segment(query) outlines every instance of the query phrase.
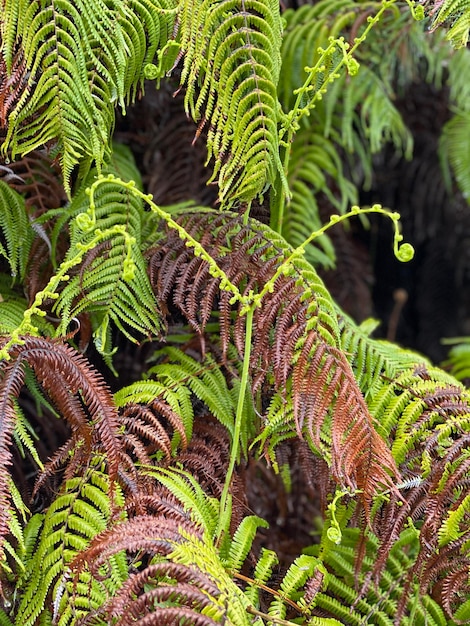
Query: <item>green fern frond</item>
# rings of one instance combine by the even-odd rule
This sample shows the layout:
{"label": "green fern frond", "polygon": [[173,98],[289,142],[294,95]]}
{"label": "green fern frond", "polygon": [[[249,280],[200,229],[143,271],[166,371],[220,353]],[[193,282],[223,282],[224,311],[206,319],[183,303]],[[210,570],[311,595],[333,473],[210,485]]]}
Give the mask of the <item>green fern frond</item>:
{"label": "green fern frond", "polygon": [[470,378],[470,338],[466,337],[462,337],[454,340],[449,340],[445,342],[449,344],[456,343],[450,349],[447,360],[443,365],[450,370],[451,374],[460,381],[464,381]]}
{"label": "green fern frond", "polygon": [[256,564],[255,569],[252,575],[253,582],[248,584],[247,588],[245,590],[245,596],[249,599],[250,603],[256,607],[260,607],[260,587],[268,582],[272,575],[274,569],[279,563],[278,555],[272,550],[271,550],[262,547],[261,552]]}
{"label": "green fern frond", "polygon": [[[228,432],[233,436],[235,414],[237,405],[239,380],[235,377],[229,385],[220,365],[208,354],[203,361],[196,360],[176,347],[169,346],[158,351],[153,355],[152,360],[159,360],[158,364],[150,367],[146,374],[152,379],[139,381],[115,393],[115,402],[119,408],[132,403],[143,404],[150,404],[157,399],[163,400],[180,419],[184,427],[187,442],[191,439],[194,419],[194,410],[192,400],[192,394],[204,403],[210,413],[227,428]],[[242,451],[246,452],[248,440],[252,433],[255,420],[253,402],[250,395],[244,407],[243,426],[240,433]],[[180,440],[176,431],[172,443],[172,449],[175,450]]]}
{"label": "green fern frond", "polygon": [[448,77],[446,84],[449,89],[449,100],[451,105],[455,107],[458,111],[468,111],[470,108],[470,87],[466,78],[469,74],[470,70],[470,51],[466,48],[462,48],[451,55],[447,63]]}
{"label": "green fern frond", "polygon": [[368,326],[370,320],[357,327],[343,312],[339,312],[339,316],[341,331],[341,345],[354,372],[357,381],[366,399],[374,402],[378,393],[383,387],[383,377],[394,378],[400,373],[411,369],[419,363],[430,367],[430,362],[424,357],[386,341],[372,339],[369,335]]}
{"label": "green fern frond", "polygon": [[[180,7],[181,52],[185,55],[181,83],[187,85],[184,105],[193,118],[209,128],[207,141],[208,159],[215,158],[215,165],[212,180],[217,180],[219,187],[219,198],[223,204],[229,205],[238,200],[249,202],[273,182],[280,168],[277,124],[280,114],[276,91],[280,68],[281,22],[278,3],[267,0],[225,0],[219,3],[208,0],[185,0]],[[195,93],[198,80],[201,86],[200,91]]]}
{"label": "green fern frond", "polygon": [[23,281],[25,274],[31,245],[34,236],[34,232],[29,221],[24,199],[16,192],[7,185],[4,181],[0,180],[0,231],[2,235],[0,243],[0,256],[3,256],[9,264],[12,278],[14,283],[16,278]]}
{"label": "green fern frond", "polygon": [[300,594],[299,591],[305,584],[309,577],[313,575],[317,563],[317,559],[308,555],[302,555],[295,559],[294,563],[290,566],[283,578],[279,589],[280,595],[271,602],[268,612],[271,617],[281,619],[285,619],[287,608],[286,599],[295,601],[299,599]]}
{"label": "green fern frond", "polygon": [[[238,397],[238,379],[234,378],[229,386],[227,378],[222,369],[211,356],[207,355],[203,362],[197,361],[177,348],[167,347],[155,353],[154,358],[163,359],[162,362],[148,370],[149,375],[157,376],[159,381],[169,390],[184,386],[190,389],[192,393],[207,406],[211,414],[221,422],[233,437],[234,423]],[[254,410],[252,398],[248,397],[244,407],[243,426],[241,430],[241,438],[242,450],[246,452],[248,438],[251,434],[254,422]]]}
{"label": "green fern frond", "polygon": [[[461,501],[457,507],[450,510],[439,529],[439,546],[441,547],[445,546],[451,542],[461,538],[466,532],[468,535],[468,527],[470,512],[470,495],[468,494],[461,498]],[[468,452],[463,454],[463,456],[468,458]]]}
{"label": "green fern frond", "polygon": [[470,23],[470,16],[468,12],[468,5],[466,0],[446,0],[443,2],[435,3],[435,6],[431,12],[433,15],[432,27],[435,28],[444,25],[446,26],[446,37],[456,49],[465,47],[469,39]]}
{"label": "green fern frond", "polygon": [[[390,552],[386,567],[377,583],[366,579],[367,589],[358,600],[354,586],[364,582],[364,574],[360,574],[358,581],[355,559],[357,544],[360,539],[359,529],[345,529],[340,543],[322,554],[321,559],[329,572],[324,576],[323,588],[315,597],[314,603],[316,607],[349,624],[358,625],[368,623],[379,624],[383,626],[394,626],[398,603],[403,593],[407,572],[416,556],[418,545],[417,535],[415,529],[406,529]],[[399,620],[402,626],[426,625],[431,626],[445,626],[449,624],[438,604],[428,596],[421,594],[419,587],[415,582],[408,604],[406,615]],[[371,571],[374,563],[378,542],[371,534],[366,540],[366,554],[363,560],[362,568],[363,572]],[[319,547],[313,547],[307,552],[320,556]]]}
{"label": "green fern frond", "polygon": [[[106,528],[111,519],[111,504],[109,490],[109,478],[95,467],[87,471],[84,477],[79,477],[68,480],[59,496],[52,503],[45,516],[34,554],[28,564],[28,569],[24,578],[22,596],[15,623],[33,626],[44,610],[58,610],[58,605],[67,606],[67,567],[79,551],[84,549],[95,536]],[[115,505],[121,503],[119,491],[115,491]],[[51,606],[49,599],[51,591],[57,606]],[[93,605],[93,594],[88,603]],[[105,599],[101,593],[101,602]]]}
{"label": "green fern frond", "polygon": [[[387,86],[372,69],[363,64],[358,74],[353,81],[348,81],[346,77],[339,78],[325,97],[325,111],[330,115],[339,115],[339,124],[330,117],[326,119],[327,127],[338,128],[341,138],[341,143],[351,154],[355,153],[358,144],[363,144],[371,154],[379,152],[386,142],[390,142],[409,159],[412,153],[412,140],[411,133],[406,127],[401,116],[393,102],[393,94],[389,91]],[[331,97],[332,103],[339,98],[340,93],[339,109],[334,110],[328,102]]]}
{"label": "green fern frond", "polygon": [[237,529],[231,540],[228,556],[225,564],[227,568],[240,571],[252,546],[256,533],[259,527],[268,528],[269,526],[267,522],[258,516],[251,515],[244,518]]}
{"label": "green fern frond", "polygon": [[441,132],[439,150],[441,159],[444,159],[444,166],[450,166],[458,186],[467,202],[470,202],[470,183],[468,175],[470,164],[470,150],[465,138],[470,129],[470,111],[460,111],[455,113],[449,121],[445,123]]}
{"label": "green fern frond", "polygon": [[218,502],[213,498],[208,497],[194,477],[186,471],[173,468],[145,468],[145,473],[155,478],[169,490],[183,505],[190,514],[194,522],[202,527],[207,536],[213,538],[218,524],[219,506]]}
{"label": "green fern frond", "polygon": [[[148,335],[159,335],[161,327],[161,319],[157,302],[151,289],[141,248],[141,235],[146,216],[140,200],[128,190],[109,181],[100,188],[95,197],[95,205],[91,211],[86,188],[75,196],[68,210],[66,218],[70,223],[71,237],[69,257],[73,258],[79,250],[88,250],[78,273],[71,277],[59,295],[54,310],[62,319],[56,333],[65,334],[72,319],[82,313],[90,313],[95,344],[101,354],[113,354],[109,339],[109,326],[111,322],[128,338],[136,342],[135,334]],[[65,222],[62,218],[55,225],[53,240],[55,241]]]}
{"label": "green fern frond", "polygon": [[25,454],[25,450],[27,450],[39,469],[45,469],[40,459],[35,445],[35,441],[38,437],[27,420],[16,399],[14,402],[15,407],[15,411],[17,418],[15,424],[15,429],[13,433],[13,438],[20,453],[24,458]]}
{"label": "green fern frond", "polygon": [[[283,17],[286,21],[281,51],[282,65],[281,77],[278,89],[279,97],[285,111],[289,111],[293,107],[296,97],[293,92],[303,85],[307,77],[306,67],[314,67],[320,56],[319,48],[327,49],[329,36],[335,38],[344,34],[347,28],[353,23],[362,8],[355,1],[322,0],[314,5],[307,4],[295,9],[289,9],[283,13]],[[329,73],[326,66],[324,71],[319,77],[319,81]],[[335,59],[327,59],[333,68],[339,57]]]}
{"label": "green fern frond", "polygon": [[143,79],[142,66],[152,59],[158,47],[165,44],[175,16],[162,10],[162,5],[152,0],[137,0],[131,4],[122,0],[115,0],[111,3],[100,0],[91,3],[87,1],[51,0],[31,3],[27,0],[6,0],[4,4],[2,30],[5,46],[5,55],[10,64],[15,46],[22,46],[30,77],[27,89],[19,99],[8,118],[8,133],[2,149],[14,158],[18,154],[24,154],[53,141],[58,143],[66,191],[70,192],[70,180],[73,168],[78,164],[87,167],[94,161],[100,170],[114,123],[114,108],[118,103],[124,108],[126,99],[134,97],[136,89]]}

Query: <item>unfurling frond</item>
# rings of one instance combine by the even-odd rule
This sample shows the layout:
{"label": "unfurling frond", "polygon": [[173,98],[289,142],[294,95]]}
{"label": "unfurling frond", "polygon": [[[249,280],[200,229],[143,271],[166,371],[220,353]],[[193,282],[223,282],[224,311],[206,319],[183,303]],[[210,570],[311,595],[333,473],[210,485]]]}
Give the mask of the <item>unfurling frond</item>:
{"label": "unfurling frond", "polygon": [[[187,86],[186,108],[195,121],[208,128],[207,146],[209,159],[214,156],[215,164],[212,180],[218,180],[220,201],[226,205],[238,200],[249,202],[272,184],[280,168],[278,134],[279,108],[276,91],[280,68],[281,22],[278,3],[267,0],[228,0],[218,3],[207,0],[187,0],[182,3],[180,15],[181,51],[184,56],[181,82]],[[196,82],[202,86],[196,93]]]}
{"label": "unfurling frond", "polygon": [[94,161],[99,169],[107,149],[114,122],[114,108],[118,103],[124,108],[126,100],[133,98],[142,78],[142,66],[152,59],[158,47],[164,45],[171,29],[174,17],[161,11],[162,5],[153,0],[140,0],[130,3],[121,0],[88,2],[84,0],[52,2],[30,2],[26,0],[4,0],[2,11],[2,34],[7,75],[13,75],[19,59],[17,50],[21,51],[29,78],[21,94],[17,95],[6,111],[8,131],[3,150],[13,156],[22,155],[51,142],[57,142],[60,154],[65,186],[69,192],[72,170],[78,164],[88,166]]}
{"label": "unfurling frond", "polygon": [[[295,258],[289,262],[288,270],[275,279],[272,292],[267,292],[253,314],[253,342],[250,360],[254,391],[261,388],[273,378],[274,386],[293,409],[293,423],[289,426],[291,433],[305,436],[316,451],[327,459],[337,481],[353,490],[359,489],[366,508],[371,498],[383,485],[390,485],[395,466],[384,443],[375,430],[365,403],[345,356],[340,349],[340,338],[336,310],[319,278],[311,267],[301,259]],[[232,293],[220,290],[220,278],[213,278],[206,262],[193,254],[172,229],[150,258],[151,281],[159,298],[166,301],[170,298],[197,332],[203,332],[214,308],[219,307],[222,349],[226,352],[227,346],[233,342],[241,355],[244,349],[244,317],[238,315],[232,325],[230,298]],[[240,218],[212,213],[184,214],[180,222],[191,235],[199,240],[232,282],[244,293],[259,293],[291,254],[291,250],[281,238],[268,228],[252,221],[245,226]],[[261,437],[269,437],[269,426]]]}
{"label": "unfurling frond", "polygon": [[[58,333],[66,334],[71,320],[83,313],[92,314],[92,326],[95,345],[102,354],[109,355],[113,352],[110,343],[110,325],[114,323],[128,339],[136,341],[135,335],[158,335],[161,327],[158,306],[150,286],[141,249],[143,234],[150,216],[144,211],[141,200],[129,190],[110,181],[100,186],[94,197],[94,204],[92,209],[85,185],[94,179],[93,172],[74,198],[67,212],[55,223],[52,240],[55,244],[64,227],[69,223],[71,234],[71,244],[69,250],[69,258],[73,258],[79,250],[87,250],[82,262],[60,293],[54,308],[56,314],[62,318]],[[117,146],[105,170],[138,179],[138,173],[132,163],[128,150]],[[122,162],[126,164],[127,171],[123,171]]]}

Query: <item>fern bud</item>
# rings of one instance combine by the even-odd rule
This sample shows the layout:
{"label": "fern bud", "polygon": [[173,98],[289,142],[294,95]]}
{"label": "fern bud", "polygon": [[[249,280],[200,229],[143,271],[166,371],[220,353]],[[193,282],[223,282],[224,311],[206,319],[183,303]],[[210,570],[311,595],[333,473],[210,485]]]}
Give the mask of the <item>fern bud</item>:
{"label": "fern bud", "polygon": [[415,251],[412,245],[408,243],[403,243],[400,247],[396,249],[395,254],[396,258],[402,262],[408,262],[412,260],[414,256]]}
{"label": "fern bud", "polygon": [[92,231],[95,225],[95,221],[87,212],[80,214],[76,217],[76,223],[78,227],[83,233],[87,233]]}
{"label": "fern bud", "polygon": [[347,65],[349,76],[353,76],[357,75],[358,71],[359,71],[360,65],[356,59],[352,58],[350,58]]}
{"label": "fern bud", "polygon": [[156,65],[152,63],[149,63],[145,65],[144,70],[144,75],[146,79],[151,80],[155,80],[160,77],[160,73],[159,69]]}
{"label": "fern bud", "polygon": [[342,538],[342,534],[340,528],[336,525],[331,525],[327,530],[327,536],[331,541],[337,545],[340,544]]}

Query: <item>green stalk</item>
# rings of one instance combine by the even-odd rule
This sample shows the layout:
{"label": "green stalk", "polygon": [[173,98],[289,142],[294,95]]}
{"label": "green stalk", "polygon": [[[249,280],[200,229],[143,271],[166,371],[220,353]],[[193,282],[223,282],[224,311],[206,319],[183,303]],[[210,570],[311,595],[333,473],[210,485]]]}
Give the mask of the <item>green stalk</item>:
{"label": "green stalk", "polygon": [[249,371],[254,310],[256,305],[252,304],[248,309],[246,314],[245,331],[244,358],[243,363],[242,374],[239,391],[236,414],[231,447],[230,460],[220,502],[220,508],[219,525],[216,537],[220,538],[223,532],[227,530],[224,526],[225,514],[229,497],[229,491],[236,463],[238,459],[240,444],[240,436],[243,418],[244,405],[249,376]]}

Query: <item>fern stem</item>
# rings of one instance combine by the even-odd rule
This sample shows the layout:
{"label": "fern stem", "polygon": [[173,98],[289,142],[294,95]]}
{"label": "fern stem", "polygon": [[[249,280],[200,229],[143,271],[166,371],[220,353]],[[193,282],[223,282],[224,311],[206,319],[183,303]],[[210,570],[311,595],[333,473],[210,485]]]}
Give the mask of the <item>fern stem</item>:
{"label": "fern stem", "polygon": [[256,305],[252,304],[248,309],[246,314],[245,329],[245,337],[242,374],[239,391],[235,421],[233,433],[229,464],[220,502],[220,507],[219,526],[217,530],[217,538],[220,538],[223,532],[229,530],[224,527],[224,520],[228,518],[224,514],[226,510],[233,473],[237,462],[239,453],[241,428],[243,420],[244,405],[249,376],[249,370],[251,351],[251,343],[253,324],[253,318]]}
{"label": "fern stem", "polygon": [[251,614],[269,622],[270,623],[278,624],[281,626],[296,626],[295,622],[288,621],[259,611],[251,606],[247,606],[246,612]]}
{"label": "fern stem", "polygon": [[[382,5],[376,14],[367,18],[367,26],[361,36],[355,38],[352,47],[341,37],[337,38],[329,37],[329,44],[325,49],[319,48],[320,56],[314,67],[305,67],[308,75],[303,85],[294,91],[297,96],[294,106],[285,116],[285,120],[279,131],[279,140],[284,149],[284,155],[282,161],[282,167],[273,186],[271,197],[270,212],[271,216],[270,227],[281,235],[282,233],[285,205],[289,197],[284,188],[283,181],[287,180],[292,142],[296,133],[300,127],[299,122],[301,118],[310,114],[310,110],[314,108],[327,92],[328,86],[341,76],[340,72],[345,65],[349,75],[354,76],[359,71],[359,64],[353,56],[358,48],[366,39],[370,31],[381,18],[384,12],[395,4],[397,0],[383,0]],[[342,54],[340,61],[330,70],[326,72],[327,60],[339,48]],[[325,74],[321,84],[314,92],[306,105],[302,106],[302,102],[313,89],[313,84],[321,74]],[[413,8],[414,4],[411,0],[407,0],[414,16]],[[286,139],[282,138],[286,135]]]}

